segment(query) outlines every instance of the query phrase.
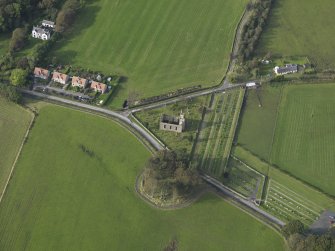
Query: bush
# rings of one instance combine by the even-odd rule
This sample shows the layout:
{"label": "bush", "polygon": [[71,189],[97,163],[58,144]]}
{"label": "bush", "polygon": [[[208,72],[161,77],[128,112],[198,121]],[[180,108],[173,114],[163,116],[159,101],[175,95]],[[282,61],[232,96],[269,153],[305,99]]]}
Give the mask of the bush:
{"label": "bush", "polygon": [[303,234],[305,230],[305,227],[303,223],[298,220],[294,220],[290,222],[283,227],[282,232],[285,238],[287,238],[292,235],[295,234]]}
{"label": "bush", "polygon": [[11,73],[10,80],[11,84],[15,86],[22,86],[26,85],[27,81],[28,73],[26,70],[20,69],[13,69]]}
{"label": "bush", "polygon": [[15,103],[20,103],[22,98],[22,95],[17,91],[15,87],[10,85],[0,84],[0,96],[6,99]]}
{"label": "bush", "polygon": [[24,28],[17,28],[13,31],[12,35],[11,42],[10,40],[9,50],[13,52],[14,51],[18,51],[22,49],[24,47],[27,36],[26,31]]}

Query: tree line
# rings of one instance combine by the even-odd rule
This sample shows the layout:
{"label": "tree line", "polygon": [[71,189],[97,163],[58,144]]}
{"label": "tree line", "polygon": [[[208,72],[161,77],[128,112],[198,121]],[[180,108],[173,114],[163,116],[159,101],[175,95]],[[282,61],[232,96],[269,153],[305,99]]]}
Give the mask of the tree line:
{"label": "tree line", "polygon": [[327,232],[319,235],[311,233],[305,228],[304,224],[297,220],[293,220],[287,224],[283,227],[282,232],[287,241],[289,248],[293,251],[335,251],[335,243],[334,230],[331,229]]}
{"label": "tree line", "polygon": [[251,12],[249,22],[243,27],[242,32],[242,37],[237,55],[240,61],[243,62],[246,60],[250,59],[256,46],[258,42],[268,17],[274,0],[256,0],[258,1],[248,3],[247,10]]}
{"label": "tree line", "polygon": [[18,27],[24,26],[30,23],[38,13],[38,16],[42,15],[46,17],[51,19],[55,19],[59,8],[63,2],[63,0],[0,0],[0,32],[9,32]]}

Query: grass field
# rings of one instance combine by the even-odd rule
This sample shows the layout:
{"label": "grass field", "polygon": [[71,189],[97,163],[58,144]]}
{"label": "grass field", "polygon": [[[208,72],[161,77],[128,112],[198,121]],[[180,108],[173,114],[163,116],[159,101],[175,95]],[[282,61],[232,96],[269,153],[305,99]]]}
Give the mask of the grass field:
{"label": "grass field", "polygon": [[334,97],[335,91],[335,84],[321,84],[319,85],[304,85],[288,86],[284,89],[277,125],[271,160],[274,164],[307,182],[321,189],[331,195],[335,195],[335,172],[334,168],[335,162],[335,122],[334,118],[335,110],[335,101]]}
{"label": "grass field", "polygon": [[[146,110],[136,113],[136,116],[142,124],[144,126],[147,128],[166,145],[169,149],[178,151],[182,150],[186,150],[189,155],[195,140],[197,131],[202,118],[203,107],[206,106],[209,101],[210,96],[202,96],[190,100],[179,102],[175,104],[166,106],[165,107],[151,110]],[[186,121],[186,126],[185,131],[181,133],[177,133],[164,131],[159,130],[159,126],[161,115],[165,114],[173,116],[178,116],[182,110],[185,115]]]}
{"label": "grass field", "polygon": [[230,154],[230,150],[234,139],[235,131],[244,97],[245,89],[235,89],[235,90],[227,92],[223,94],[217,94],[214,96],[209,108],[208,108],[200,129],[200,133],[196,143],[195,152],[193,157],[192,164],[206,172],[219,178],[223,173],[228,161]]}
{"label": "grass field", "polygon": [[333,28],[335,24],[333,17],[335,10],[335,6],[333,0],[324,0],[316,6],[314,0],[297,1],[291,0],[283,0],[274,2],[274,7],[269,19],[269,24],[262,35],[258,49],[258,54],[263,56],[268,52],[282,56],[307,56],[320,68],[335,68],[335,53],[333,46],[335,43],[335,32]]}
{"label": "grass field", "polygon": [[7,193],[0,207],[0,250],[160,250],[175,238],[178,243],[178,250],[219,250],[223,248],[231,250],[267,250],[270,245],[272,250],[284,250],[284,243],[279,235],[259,222],[213,195],[207,195],[190,207],[174,211],[163,211],[152,208],[140,199],[134,192],[135,179],[142,169],[145,161],[151,154],[130,134],[121,127],[108,120],[83,113],[53,106],[46,106],[41,109],[34,127],[24,148]]}
{"label": "grass field", "polygon": [[274,215],[275,215],[285,221],[288,221],[292,219],[299,219],[309,226],[319,215],[323,210],[328,209],[335,210],[335,200],[325,195],[312,187],[309,186],[265,162],[259,159],[259,158],[243,148],[238,146],[233,149],[233,154],[241,160],[259,172],[267,176],[269,181],[266,185],[267,188],[263,194],[264,208]]}
{"label": "grass field", "polygon": [[0,99],[0,151],[1,155],[0,160],[0,193],[1,195],[9,175],[12,166],[18,152],[30,123],[32,119],[32,115],[27,111],[23,108],[17,105],[8,102],[1,98]]}
{"label": "grass field", "polygon": [[136,91],[143,96],[150,96],[159,94],[182,87],[197,85],[209,86],[219,83],[225,73],[228,63],[235,29],[248,0],[214,0],[210,1],[196,0],[183,1],[175,0],[143,0],[131,1],[109,0],[90,1],[82,11],[73,29],[64,41],[60,43],[52,56],[56,56],[63,63],[73,64],[107,73],[119,72],[129,77],[128,83],[122,85],[115,101],[119,108],[130,90]]}
{"label": "grass field", "polygon": [[[283,87],[280,85],[275,86],[265,85],[257,90],[247,90],[245,101],[241,112],[240,121],[237,132],[237,143],[255,154],[261,158],[268,161],[270,158],[270,152],[275,129],[277,117],[277,112]],[[261,107],[258,105],[261,104]]]}

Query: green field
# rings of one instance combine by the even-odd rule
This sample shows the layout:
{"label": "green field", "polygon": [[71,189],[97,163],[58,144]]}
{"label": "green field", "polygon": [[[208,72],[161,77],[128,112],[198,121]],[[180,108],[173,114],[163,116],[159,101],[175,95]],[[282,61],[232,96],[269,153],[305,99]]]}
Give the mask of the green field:
{"label": "green field", "polygon": [[289,172],[295,176],[321,189],[331,195],[335,195],[335,172],[334,168],[335,164],[335,122],[334,118],[335,112],[335,84],[320,84],[318,85],[303,85],[287,86],[284,90],[280,107],[271,159],[272,163]]}
{"label": "green field", "polygon": [[261,173],[267,176],[268,180],[263,196],[263,208],[267,210],[272,214],[287,222],[293,219],[299,219],[307,225],[311,224],[325,209],[335,210],[335,200],[327,196],[315,189],[292,177],[271,165],[259,159],[259,158],[243,148],[239,146],[233,149],[233,154],[249,166]]}
{"label": "green field", "polygon": [[237,130],[238,134],[237,140],[238,144],[242,146],[261,158],[268,161],[270,158],[270,152],[275,129],[277,117],[277,112],[283,87],[282,85],[265,85],[257,90],[247,90],[246,96],[243,108],[242,107],[240,122]]}
{"label": "green field", "polygon": [[335,51],[332,46],[335,44],[335,32],[333,28],[335,24],[333,16],[335,9],[334,0],[322,0],[317,5],[314,0],[297,1],[291,0],[274,1],[274,7],[270,16],[268,25],[261,37],[260,43],[258,47],[258,54],[263,56],[268,52],[282,56],[308,56],[319,68],[335,68]]}
{"label": "green field", "polygon": [[55,56],[63,63],[76,65],[108,73],[119,72],[129,78],[127,83],[122,85],[115,101],[119,108],[130,91],[136,91],[142,96],[150,96],[159,94],[182,87],[197,85],[210,86],[219,83],[225,73],[237,24],[248,0],[214,0],[210,1],[196,0],[181,1],[177,0],[143,0],[131,1],[109,0],[88,1],[68,36],[59,45],[51,57]]}
{"label": "green field", "polygon": [[[142,125],[149,129],[152,133],[170,149],[179,151],[184,150],[190,155],[192,149],[198,128],[202,118],[203,107],[206,106],[209,101],[210,96],[201,96],[203,97],[198,97],[191,100],[183,101],[177,103],[172,105],[164,106],[166,107],[150,110],[146,110],[136,113],[136,116]],[[186,126],[184,132],[178,133],[163,131],[159,130],[159,125],[162,114],[166,114],[172,116],[179,116],[181,110],[184,114],[186,119]]]}
{"label": "green field", "polygon": [[30,123],[32,119],[32,115],[27,111],[21,107],[12,103],[10,103],[1,98],[0,99],[0,151],[1,155],[0,160],[0,195],[1,195],[8,178],[11,169],[18,152]]}
{"label": "green field", "polygon": [[5,197],[0,207],[0,250],[163,250],[170,240],[177,239],[178,250],[267,250],[270,245],[272,250],[285,250],[284,242],[278,234],[253,218],[213,195],[207,195],[190,207],[178,210],[164,211],[152,208],[139,198],[134,191],[135,178],[143,168],[144,163],[150,155],[140,142],[120,126],[106,119],[75,111],[50,105],[42,108],[23,151]]}
{"label": "green field", "polygon": [[234,139],[235,131],[244,97],[245,89],[236,89],[225,93],[223,93],[214,95],[211,103],[207,110],[201,125],[199,136],[196,143],[195,152],[191,163],[198,168],[217,177],[221,177],[227,165],[231,147]]}

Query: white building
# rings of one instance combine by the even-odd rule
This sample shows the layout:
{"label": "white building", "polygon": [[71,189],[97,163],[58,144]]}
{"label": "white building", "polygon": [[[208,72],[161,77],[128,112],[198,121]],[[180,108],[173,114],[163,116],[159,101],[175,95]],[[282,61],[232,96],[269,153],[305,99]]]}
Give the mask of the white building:
{"label": "white building", "polygon": [[281,67],[277,66],[273,69],[276,75],[284,75],[292,73],[294,73],[298,72],[298,65],[296,64],[287,64],[283,67]]}
{"label": "white building", "polygon": [[49,31],[45,29],[40,27],[35,27],[34,25],[32,32],[32,37],[44,40],[49,40],[51,36],[50,32]]}
{"label": "white building", "polygon": [[246,87],[249,88],[256,88],[257,86],[258,85],[254,82],[250,82],[246,84]]}
{"label": "white building", "polygon": [[42,26],[44,27],[48,27],[54,29],[55,27],[55,23],[51,21],[45,20],[42,21]]}

